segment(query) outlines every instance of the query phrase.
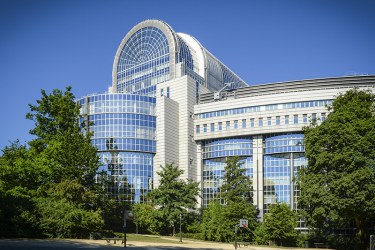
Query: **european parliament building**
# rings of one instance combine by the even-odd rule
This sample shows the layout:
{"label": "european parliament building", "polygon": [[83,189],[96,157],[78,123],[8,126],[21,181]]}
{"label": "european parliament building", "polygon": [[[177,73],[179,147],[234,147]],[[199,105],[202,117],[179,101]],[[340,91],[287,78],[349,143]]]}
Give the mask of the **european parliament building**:
{"label": "european parliament building", "polygon": [[112,75],[112,84],[107,93],[89,95],[80,99],[81,113],[90,124],[90,129],[93,133],[92,143],[96,146],[102,162],[102,168],[111,178],[114,184],[109,189],[112,195],[136,203],[143,202],[147,193],[159,183],[157,172],[161,170],[160,166],[173,163],[184,171],[182,178],[190,178],[200,183],[202,192],[199,205],[206,206],[210,201],[217,200],[222,203],[220,192],[226,157],[239,155],[248,176],[252,178],[254,194],[254,204],[259,210],[261,216],[268,211],[269,205],[278,202],[287,203],[293,209],[298,210],[297,201],[299,191],[293,182],[293,177],[299,169],[308,165],[304,152],[304,136],[302,130],[312,119],[323,123],[328,114],[327,107],[337,95],[355,87],[375,91],[375,75],[350,76],[274,83],[250,86],[214,56],[193,37],[184,33],[177,33],[165,22],[158,20],[146,20],[133,27],[122,40],[115,56]]}

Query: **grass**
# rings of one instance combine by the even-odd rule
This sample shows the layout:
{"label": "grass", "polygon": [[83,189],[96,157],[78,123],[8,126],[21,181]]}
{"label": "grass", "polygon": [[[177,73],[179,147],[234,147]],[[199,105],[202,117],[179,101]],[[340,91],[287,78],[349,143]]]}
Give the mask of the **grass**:
{"label": "grass", "polygon": [[174,240],[171,239],[171,240],[163,238],[162,238],[159,236],[149,235],[131,234],[127,234],[127,241],[133,241],[146,242],[163,243],[179,243],[178,241]]}

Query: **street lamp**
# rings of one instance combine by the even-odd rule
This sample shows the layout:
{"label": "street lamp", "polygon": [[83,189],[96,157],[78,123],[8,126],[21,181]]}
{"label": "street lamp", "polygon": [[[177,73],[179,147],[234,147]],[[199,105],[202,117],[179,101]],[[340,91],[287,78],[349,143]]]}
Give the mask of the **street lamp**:
{"label": "street lamp", "polygon": [[126,240],[126,219],[127,215],[126,204],[124,206],[124,226],[123,224],[124,230],[124,248],[125,248],[127,247],[126,242],[127,238]]}
{"label": "street lamp", "polygon": [[180,220],[180,234],[179,232],[180,235],[179,242],[182,242],[182,235],[181,224],[182,220],[182,216],[181,212],[179,216]]}

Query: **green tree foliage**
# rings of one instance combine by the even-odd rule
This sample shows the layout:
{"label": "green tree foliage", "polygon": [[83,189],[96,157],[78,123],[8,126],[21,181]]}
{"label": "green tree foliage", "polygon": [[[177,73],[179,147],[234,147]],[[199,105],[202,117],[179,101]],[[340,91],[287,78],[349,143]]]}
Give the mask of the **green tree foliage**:
{"label": "green tree foliage", "polygon": [[178,223],[180,214],[186,217],[186,209],[195,209],[197,201],[196,199],[199,191],[198,184],[200,184],[189,179],[186,182],[180,179],[181,174],[183,174],[183,170],[180,169],[172,164],[168,164],[164,167],[162,167],[162,171],[156,173],[160,176],[160,183],[158,187],[150,192],[148,196],[153,206],[155,206],[154,215],[156,225],[152,225],[160,234],[167,234],[171,232],[170,229],[172,229],[172,233],[175,233],[175,230]]}
{"label": "green tree foliage", "polygon": [[10,237],[16,235],[26,237],[39,234],[34,221],[35,216],[30,216],[30,211],[34,210],[34,204],[32,200],[37,194],[38,187],[47,181],[48,171],[34,162],[33,160],[33,156],[25,145],[20,145],[19,141],[14,141],[10,146],[6,146],[2,151],[2,156],[0,156],[0,236]]}
{"label": "green tree foliage", "polygon": [[44,90],[41,91],[42,95],[41,99],[36,101],[38,105],[29,105],[31,110],[26,117],[35,122],[35,126],[29,133],[38,137],[30,142],[31,149],[35,151],[41,158],[43,165],[50,169],[51,177],[51,181],[55,183],[60,182],[65,179],[76,179],[85,186],[89,186],[94,184],[94,176],[99,166],[99,161],[95,148],[91,143],[91,133],[81,133],[84,128],[84,123],[79,124],[79,107],[74,100],[75,97],[71,91],[71,87],[67,87],[64,93],[60,90],[55,89],[51,94],[47,95]]}
{"label": "green tree foliage", "polygon": [[232,202],[226,205],[220,205],[219,203],[215,202],[210,203],[203,213],[202,224],[201,226],[203,235],[205,240],[217,241],[222,242],[230,242],[234,240],[235,226],[239,224],[240,219],[247,219],[249,224],[248,223],[248,228],[239,228],[237,238],[237,240],[242,241],[252,241],[254,236],[253,232],[257,225],[257,215],[258,213],[254,207],[254,206],[244,201],[241,201],[236,203]]}
{"label": "green tree foliage", "polygon": [[155,213],[154,210],[155,210],[154,206],[150,204],[143,203],[141,204],[135,204],[132,206],[132,210],[134,217],[134,222],[139,228],[141,232],[146,232],[153,233],[157,234],[158,232],[157,228],[154,227],[156,218],[154,218]]}
{"label": "green tree foliage", "polygon": [[338,96],[329,109],[330,113],[325,121],[320,125],[313,124],[305,129],[306,155],[309,160],[308,167],[300,172],[299,179],[301,194],[299,201],[302,206],[308,209],[306,215],[311,226],[320,229],[321,234],[327,234],[329,228],[340,228],[353,224],[356,229],[356,249],[363,249],[367,238],[366,229],[375,218],[375,112],[374,105],[375,97],[371,92],[354,89]]}
{"label": "green tree foliage", "polygon": [[246,169],[241,167],[244,164],[240,160],[238,156],[233,157],[228,157],[226,161],[225,173],[224,178],[224,183],[221,188],[222,193],[223,197],[227,203],[234,202],[238,202],[245,201],[252,204],[252,182],[250,177],[246,176]]}
{"label": "green tree foliage", "polygon": [[260,239],[263,235],[264,238],[259,240],[264,242],[269,240],[274,241],[277,245],[286,246],[291,246],[296,244],[297,237],[297,233],[295,229],[297,226],[297,216],[296,212],[292,211],[287,204],[283,203],[271,205],[269,213],[264,215],[264,221],[260,227],[257,231],[258,235],[256,236]]}
{"label": "green tree foliage", "polygon": [[100,163],[95,148],[91,145],[90,133],[82,133],[83,127],[79,123],[79,107],[75,102],[69,86],[64,93],[59,90],[54,90],[49,96],[42,90],[42,98],[37,101],[37,105],[30,105],[31,112],[27,114],[27,118],[35,121],[35,128],[29,132],[37,137],[29,143],[29,147],[15,142],[3,149],[0,158],[0,216],[0,236],[13,236],[34,237],[38,236],[65,237],[81,237],[90,231],[98,229],[102,223],[101,211],[98,207],[99,189],[94,182],[94,176]]}
{"label": "green tree foliage", "polygon": [[225,242],[233,241],[235,225],[239,224],[240,219],[247,219],[249,223],[248,228],[239,230],[239,234],[238,239],[248,241],[252,241],[253,237],[253,231],[257,224],[257,217],[258,213],[252,203],[252,183],[250,178],[245,175],[246,169],[242,168],[239,157],[235,156],[236,157],[227,157],[224,178],[224,183],[221,188],[222,195],[227,205],[221,205],[215,202],[209,204],[208,208],[203,213],[202,229],[205,239],[209,240]]}
{"label": "green tree foliage", "polygon": [[218,241],[223,242],[232,240],[234,227],[232,228],[224,224],[227,222],[226,218],[224,217],[223,206],[216,202],[211,202],[208,206],[203,212],[202,229],[205,240]]}

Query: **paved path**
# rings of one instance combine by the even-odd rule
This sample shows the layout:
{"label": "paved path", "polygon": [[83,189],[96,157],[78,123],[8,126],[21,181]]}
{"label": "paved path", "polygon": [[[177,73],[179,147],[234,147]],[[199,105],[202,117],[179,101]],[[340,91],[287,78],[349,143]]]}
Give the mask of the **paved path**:
{"label": "paved path", "polygon": [[[113,250],[125,247],[121,244],[112,244],[108,245],[105,240],[74,240],[58,239],[54,240],[44,239],[43,240],[37,239],[0,239],[0,250],[53,250],[94,249]],[[185,240],[181,244],[178,239],[174,242],[168,243],[140,242],[136,241],[127,241],[127,249],[140,250],[189,250],[193,249],[210,250],[233,250],[234,248],[233,244]],[[269,247],[265,246],[249,246],[237,248],[239,250],[308,250],[305,248]]]}

